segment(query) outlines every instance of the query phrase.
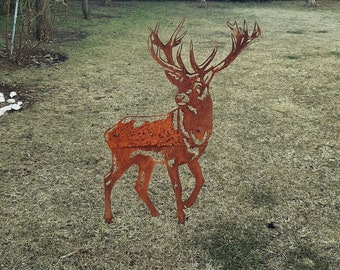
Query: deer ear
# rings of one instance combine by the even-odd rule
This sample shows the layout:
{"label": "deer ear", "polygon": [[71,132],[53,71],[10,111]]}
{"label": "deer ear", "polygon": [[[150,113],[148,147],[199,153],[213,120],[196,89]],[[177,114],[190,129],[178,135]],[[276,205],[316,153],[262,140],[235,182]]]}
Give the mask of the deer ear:
{"label": "deer ear", "polygon": [[168,79],[173,85],[177,86],[183,81],[183,77],[182,74],[178,73],[179,72],[175,72],[168,70],[164,70],[165,74]]}

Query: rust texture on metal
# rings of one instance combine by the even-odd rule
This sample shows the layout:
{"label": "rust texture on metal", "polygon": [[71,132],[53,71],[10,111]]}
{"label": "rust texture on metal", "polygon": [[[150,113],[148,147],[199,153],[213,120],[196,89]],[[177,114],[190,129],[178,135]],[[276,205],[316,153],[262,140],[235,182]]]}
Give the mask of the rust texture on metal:
{"label": "rust texture on metal", "polygon": [[[181,31],[184,22],[184,18],[172,34],[169,40],[165,43],[160,39],[158,34],[160,26],[159,22],[154,28],[149,27],[150,33],[148,40],[148,45],[151,56],[164,70],[166,76],[171,83],[177,87],[177,93],[175,97],[177,108],[167,114],[147,117],[141,116],[131,116],[122,119],[112,127],[106,130],[104,136],[112,153],[112,167],[104,179],[105,205],[105,211],[104,218],[108,223],[112,223],[111,196],[112,188],[118,179],[133,165],[137,165],[139,170],[135,188],[138,194],[150,210],[152,216],[158,216],[159,213],[153,204],[148,194],[148,187],[155,164],[162,164],[166,166],[171,181],[177,204],[177,216],[179,224],[185,222],[185,209],[193,205],[204,183],[204,179],[199,161],[208,144],[212,132],[213,112],[212,100],[209,90],[209,85],[215,74],[229,66],[234,60],[251,42],[259,37],[261,33],[259,25],[255,22],[252,34],[248,33],[247,25],[245,21],[243,27],[239,27],[236,22],[227,24],[231,31],[232,48],[229,54],[221,61],[214,65],[212,63],[217,53],[217,45],[202,64],[198,64],[195,59],[193,43],[190,43],[189,54],[190,69],[185,65],[182,56],[182,41],[186,33]],[[179,166],[186,164],[194,177],[196,182],[191,194],[185,201],[182,197],[182,188],[179,173]]]}

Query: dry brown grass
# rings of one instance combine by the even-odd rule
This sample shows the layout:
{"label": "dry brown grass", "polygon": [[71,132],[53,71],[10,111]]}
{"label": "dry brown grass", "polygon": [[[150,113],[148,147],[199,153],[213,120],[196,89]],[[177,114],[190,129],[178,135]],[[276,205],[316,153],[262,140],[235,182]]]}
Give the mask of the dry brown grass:
{"label": "dry brown grass", "polygon": [[[63,28],[86,31],[91,34],[84,40],[65,45],[60,49],[70,57],[66,63],[50,68],[0,71],[1,82],[26,86],[22,92],[31,104],[24,110],[0,118],[0,215],[1,269],[283,269],[337,269],[339,264],[339,84],[340,45],[339,2],[330,1],[316,9],[305,7],[302,2],[256,4],[209,3],[208,9],[197,8],[197,3],[130,3],[116,4],[109,8],[92,7],[92,20],[82,22],[80,6],[71,3],[70,15]],[[151,197],[162,215],[153,219],[133,189],[137,170],[131,169],[113,189],[113,222],[110,226],[103,222],[103,178],[110,165],[110,153],[102,138],[104,130],[125,115],[165,113],[174,108],[174,90],[148,54],[146,40],[148,33],[147,26],[161,21],[161,35],[166,38],[183,16],[187,17],[185,28],[189,31],[186,41],[193,39],[199,59],[208,55],[215,41],[220,43],[219,57],[223,57],[230,46],[225,20],[258,21],[263,31],[263,38],[241,55],[229,69],[217,75],[211,86],[214,103],[214,132],[207,150],[201,160],[206,182],[196,204],[185,212],[189,218],[185,225],[177,225],[174,196],[165,169],[157,166],[150,188]],[[186,194],[193,184],[193,179],[184,167],[181,173]],[[267,228],[272,221],[275,228]]]}

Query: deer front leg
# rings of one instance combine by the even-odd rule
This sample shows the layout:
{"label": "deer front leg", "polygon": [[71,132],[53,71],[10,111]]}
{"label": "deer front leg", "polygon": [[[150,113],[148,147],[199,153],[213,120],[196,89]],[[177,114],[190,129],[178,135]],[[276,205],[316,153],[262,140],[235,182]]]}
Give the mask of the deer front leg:
{"label": "deer front leg", "polygon": [[198,161],[198,159],[195,159],[187,164],[190,170],[195,178],[196,182],[195,186],[191,194],[188,199],[184,201],[184,207],[187,208],[191,207],[195,202],[200,191],[204,184],[204,178],[202,172],[201,167]]}
{"label": "deer front leg", "polygon": [[185,223],[185,218],[184,207],[182,199],[182,188],[179,176],[178,165],[175,165],[171,166],[167,163],[167,168],[168,172],[172,185],[175,195],[177,206],[177,213],[178,223],[182,224]]}
{"label": "deer front leg", "polygon": [[152,158],[146,160],[146,161],[139,165],[139,170],[138,177],[136,182],[135,189],[137,192],[140,198],[142,199],[149,209],[152,216],[159,216],[159,213],[155,207],[150,199],[148,194],[148,190],[149,184],[153,170],[155,165],[154,161],[153,162]]}

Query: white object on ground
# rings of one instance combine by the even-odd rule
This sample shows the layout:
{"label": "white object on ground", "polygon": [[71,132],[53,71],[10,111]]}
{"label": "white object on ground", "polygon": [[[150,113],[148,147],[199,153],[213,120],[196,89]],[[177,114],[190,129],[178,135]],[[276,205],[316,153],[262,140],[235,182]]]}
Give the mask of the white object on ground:
{"label": "white object on ground", "polygon": [[12,105],[9,105],[5,106],[1,108],[0,109],[0,116],[2,116],[6,111],[10,111],[12,109]]}
{"label": "white object on ground", "polygon": [[12,98],[18,95],[17,94],[15,91],[11,91],[13,92],[10,92],[9,96],[11,97],[9,98]]}
{"label": "white object on ground", "polygon": [[22,107],[23,102],[21,101],[17,101],[13,98],[19,95],[14,91],[11,91],[9,95],[10,98],[6,100],[4,94],[0,92],[0,103],[8,102],[6,103],[10,104],[3,107],[0,107],[0,116],[4,115],[7,111],[15,110],[16,111],[20,110]]}
{"label": "white object on ground", "polygon": [[0,103],[3,102],[5,102],[4,94],[0,92]]}
{"label": "white object on ground", "polygon": [[14,99],[10,98],[12,99],[7,99],[7,103],[8,103],[12,104],[16,102],[15,99]]}
{"label": "white object on ground", "polygon": [[11,107],[11,109],[16,110],[16,111],[21,109],[21,106],[22,102],[18,102],[18,103],[10,105]]}

